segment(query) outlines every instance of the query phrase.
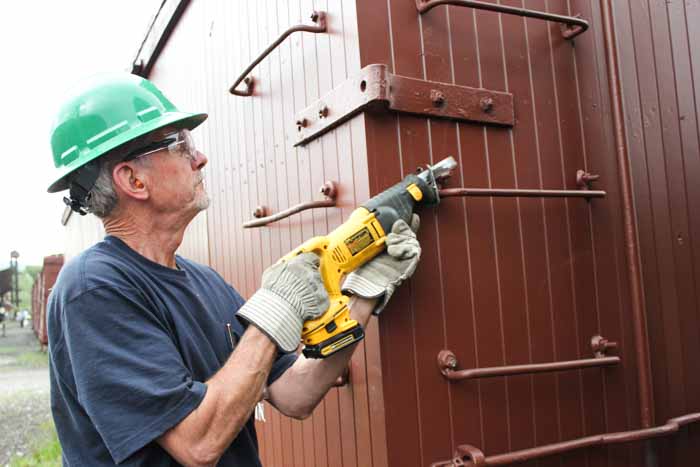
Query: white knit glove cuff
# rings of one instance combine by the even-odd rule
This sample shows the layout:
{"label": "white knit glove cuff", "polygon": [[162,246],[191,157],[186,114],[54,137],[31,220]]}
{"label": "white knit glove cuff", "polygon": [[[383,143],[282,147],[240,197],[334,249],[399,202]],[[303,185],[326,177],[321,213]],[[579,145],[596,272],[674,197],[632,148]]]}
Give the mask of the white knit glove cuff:
{"label": "white knit glove cuff", "polygon": [[237,315],[254,325],[274,341],[283,352],[289,353],[295,351],[300,342],[300,337],[303,325],[302,319],[290,303],[275,293],[265,289],[259,289],[238,311]]}

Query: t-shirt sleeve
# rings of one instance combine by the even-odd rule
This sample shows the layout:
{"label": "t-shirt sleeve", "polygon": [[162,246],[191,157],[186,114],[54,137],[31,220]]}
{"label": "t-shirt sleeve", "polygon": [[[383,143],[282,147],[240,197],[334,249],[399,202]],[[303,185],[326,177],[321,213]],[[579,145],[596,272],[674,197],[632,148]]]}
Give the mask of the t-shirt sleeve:
{"label": "t-shirt sleeve", "polygon": [[174,337],[164,323],[136,292],[105,287],[86,292],[64,306],[62,330],[77,389],[77,399],[95,425],[116,464],[121,462],[177,424],[199,405],[207,391],[204,384],[193,380],[174,342]]}

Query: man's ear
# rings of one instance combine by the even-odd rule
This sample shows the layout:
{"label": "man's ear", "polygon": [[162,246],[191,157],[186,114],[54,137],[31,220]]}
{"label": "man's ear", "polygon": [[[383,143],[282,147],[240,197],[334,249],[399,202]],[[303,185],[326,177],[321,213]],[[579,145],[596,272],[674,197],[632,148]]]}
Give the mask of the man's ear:
{"label": "man's ear", "polygon": [[127,161],[116,165],[113,170],[112,174],[115,186],[126,196],[136,199],[144,200],[149,197],[148,185],[144,179],[143,174],[130,164]]}

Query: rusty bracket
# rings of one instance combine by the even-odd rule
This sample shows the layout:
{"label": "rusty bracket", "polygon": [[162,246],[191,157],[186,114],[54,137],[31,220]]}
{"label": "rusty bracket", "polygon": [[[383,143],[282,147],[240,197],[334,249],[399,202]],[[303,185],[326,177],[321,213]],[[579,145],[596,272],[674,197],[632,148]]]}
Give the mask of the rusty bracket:
{"label": "rusty bracket", "polygon": [[[318,25],[314,26],[306,25],[302,24],[293,26],[285,31],[269,46],[243,71],[229,89],[229,93],[239,96],[252,96],[255,82],[253,78],[248,75],[256,66],[292,33],[302,31],[315,33],[326,32],[327,28],[325,12],[320,12],[314,11],[311,15],[311,20]],[[247,88],[243,90],[236,89],[242,81],[245,83]]]}
{"label": "rusty bracket", "polygon": [[364,67],[356,77],[347,80],[329,92],[320,99],[296,114],[297,139],[295,146],[304,145],[348,120],[362,111],[374,109],[388,110],[424,116],[490,124],[510,127],[514,125],[514,114],[513,97],[510,93],[417,79],[392,74],[386,64],[372,64]]}
{"label": "rusty bracket", "polygon": [[619,356],[606,356],[606,350],[617,347],[617,343],[609,341],[601,336],[596,335],[591,338],[591,347],[594,354],[594,358],[544,363],[468,369],[457,370],[458,362],[454,353],[449,350],[440,351],[437,358],[438,368],[444,377],[452,381],[518,375],[598,367],[617,365],[620,361]]}
{"label": "rusty bracket", "polygon": [[258,206],[253,212],[253,216],[257,220],[251,220],[242,224],[244,228],[260,227],[272,223],[290,216],[299,212],[311,209],[323,207],[332,207],[336,206],[337,186],[335,182],[331,181],[327,181],[318,190],[327,198],[324,200],[307,202],[299,204],[273,215],[268,215],[265,206]]}
{"label": "rusty bracket", "polygon": [[584,32],[589,28],[589,23],[577,16],[567,16],[554,14],[541,11],[528,9],[505,5],[474,0],[416,0],[416,7],[420,15],[423,14],[435,7],[442,5],[452,5],[507,14],[556,22],[562,24],[562,37],[566,39],[571,39]]}

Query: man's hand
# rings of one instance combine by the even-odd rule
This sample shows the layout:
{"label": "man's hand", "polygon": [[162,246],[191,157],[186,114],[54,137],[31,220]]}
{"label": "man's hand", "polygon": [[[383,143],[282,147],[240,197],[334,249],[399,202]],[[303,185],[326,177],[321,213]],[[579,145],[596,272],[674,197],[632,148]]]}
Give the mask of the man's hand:
{"label": "man's hand", "polygon": [[387,251],[379,255],[353,272],[349,274],[342,287],[343,292],[369,299],[378,299],[377,306],[372,313],[377,315],[382,312],[396,288],[404,281],[412,276],[420,259],[421,249],[416,236],[420,221],[418,215],[413,214],[410,227],[402,220],[396,221],[386,239]]}
{"label": "man's hand", "polygon": [[245,304],[237,314],[256,326],[275,342],[282,352],[293,352],[300,342],[302,328],[305,321],[319,317],[329,306],[329,298],[319,272],[319,257],[312,253],[305,253],[297,256],[289,261],[272,265],[263,273],[261,287]]}

